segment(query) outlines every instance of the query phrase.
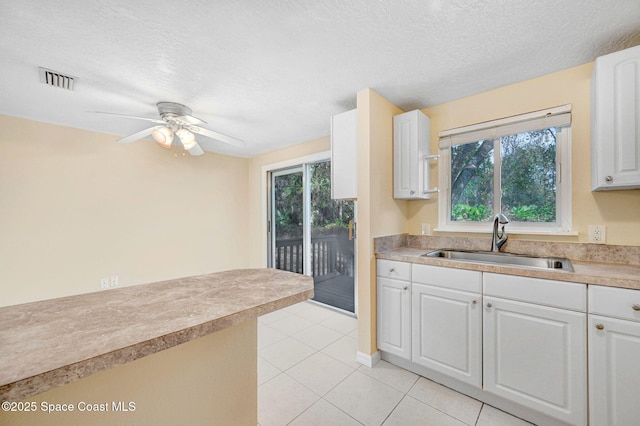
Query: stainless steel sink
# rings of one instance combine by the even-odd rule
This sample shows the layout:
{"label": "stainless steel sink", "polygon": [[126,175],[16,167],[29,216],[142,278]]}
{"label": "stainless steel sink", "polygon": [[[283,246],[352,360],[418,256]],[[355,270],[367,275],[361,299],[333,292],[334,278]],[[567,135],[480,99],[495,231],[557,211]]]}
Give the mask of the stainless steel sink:
{"label": "stainless steel sink", "polygon": [[566,258],[548,257],[538,257],[497,252],[481,251],[447,250],[443,249],[421,255],[426,257],[443,258],[460,261],[487,263],[513,266],[560,270],[573,272],[573,268],[570,261]]}

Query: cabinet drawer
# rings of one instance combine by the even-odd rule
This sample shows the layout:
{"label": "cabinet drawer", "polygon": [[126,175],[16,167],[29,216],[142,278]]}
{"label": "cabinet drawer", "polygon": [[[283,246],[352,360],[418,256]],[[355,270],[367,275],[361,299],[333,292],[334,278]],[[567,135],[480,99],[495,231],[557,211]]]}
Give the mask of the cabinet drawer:
{"label": "cabinet drawer", "polygon": [[616,288],[593,285],[589,285],[589,313],[596,314],[640,322],[640,290]]}
{"label": "cabinet drawer", "polygon": [[482,272],[459,269],[442,267],[427,265],[413,264],[412,273],[413,282],[447,288],[456,290],[465,291],[478,294],[482,292]]}
{"label": "cabinet drawer", "polygon": [[489,273],[484,273],[483,283],[485,295],[542,305],[577,311],[586,312],[587,304],[587,288],[586,284],[550,280]]}
{"label": "cabinet drawer", "polygon": [[410,281],[411,279],[411,264],[406,262],[402,262],[394,261],[383,259],[379,259],[377,262],[377,276],[401,280]]}

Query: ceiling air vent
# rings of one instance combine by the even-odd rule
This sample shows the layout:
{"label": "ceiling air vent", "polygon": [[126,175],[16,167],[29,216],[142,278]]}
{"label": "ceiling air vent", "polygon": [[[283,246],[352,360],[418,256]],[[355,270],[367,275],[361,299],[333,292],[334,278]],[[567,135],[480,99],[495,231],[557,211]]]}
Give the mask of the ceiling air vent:
{"label": "ceiling air vent", "polygon": [[61,73],[40,67],[39,70],[41,83],[54,87],[69,90],[74,90],[74,83],[75,77],[65,75]]}

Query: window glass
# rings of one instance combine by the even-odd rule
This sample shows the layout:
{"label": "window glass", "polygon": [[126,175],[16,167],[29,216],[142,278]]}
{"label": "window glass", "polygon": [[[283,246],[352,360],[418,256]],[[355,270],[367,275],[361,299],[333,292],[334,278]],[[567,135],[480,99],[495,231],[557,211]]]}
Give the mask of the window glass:
{"label": "window glass", "polygon": [[552,223],[556,222],[556,136],[558,131],[555,127],[544,130],[525,132],[500,138],[501,153],[502,157],[501,176],[502,195],[501,200],[501,212],[512,221],[519,222],[541,222]]}
{"label": "window glass", "polygon": [[[489,139],[451,146],[451,166],[450,221],[455,222],[486,222],[492,220],[498,210],[514,222],[556,223],[556,145],[558,129],[550,128],[541,130],[523,132],[498,138],[494,140]],[[499,145],[499,150],[493,149]]]}
{"label": "window glass", "polygon": [[462,222],[481,222],[490,220],[494,215],[493,199],[494,171],[494,143],[491,139],[477,142],[451,146],[451,221]]}

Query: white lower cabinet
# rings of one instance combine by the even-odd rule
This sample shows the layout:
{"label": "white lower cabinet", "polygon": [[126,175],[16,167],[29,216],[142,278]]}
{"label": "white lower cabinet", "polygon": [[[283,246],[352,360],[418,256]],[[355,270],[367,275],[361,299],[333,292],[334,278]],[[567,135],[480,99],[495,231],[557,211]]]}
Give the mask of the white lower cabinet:
{"label": "white lower cabinet", "polygon": [[488,391],[572,424],[586,424],[586,389],[585,314],[494,298],[485,298],[484,359],[484,389]]}
{"label": "white lower cabinet", "polygon": [[413,265],[412,300],[412,362],[442,373],[479,388],[482,386],[482,323],[481,272],[458,270],[422,265]]}
{"label": "white lower cabinet", "polygon": [[[486,391],[510,400],[572,425],[587,425],[587,383],[586,322],[586,285],[486,273],[484,277],[484,322],[483,345],[484,371],[483,383]],[[508,300],[503,297],[516,298],[521,300]]]}
{"label": "white lower cabinet", "polygon": [[378,348],[391,360],[406,368],[443,382],[448,386],[517,414],[535,423],[601,426],[640,426],[640,291],[590,285],[587,310],[587,284],[532,278],[384,260],[378,260]]}
{"label": "white lower cabinet", "polygon": [[640,291],[596,286],[590,286],[589,331],[589,380],[590,402],[590,426],[634,426],[640,424]]}
{"label": "white lower cabinet", "polygon": [[402,262],[380,260],[376,263],[378,272],[377,281],[377,344],[379,349],[409,360],[411,356],[411,298],[410,265]]}

